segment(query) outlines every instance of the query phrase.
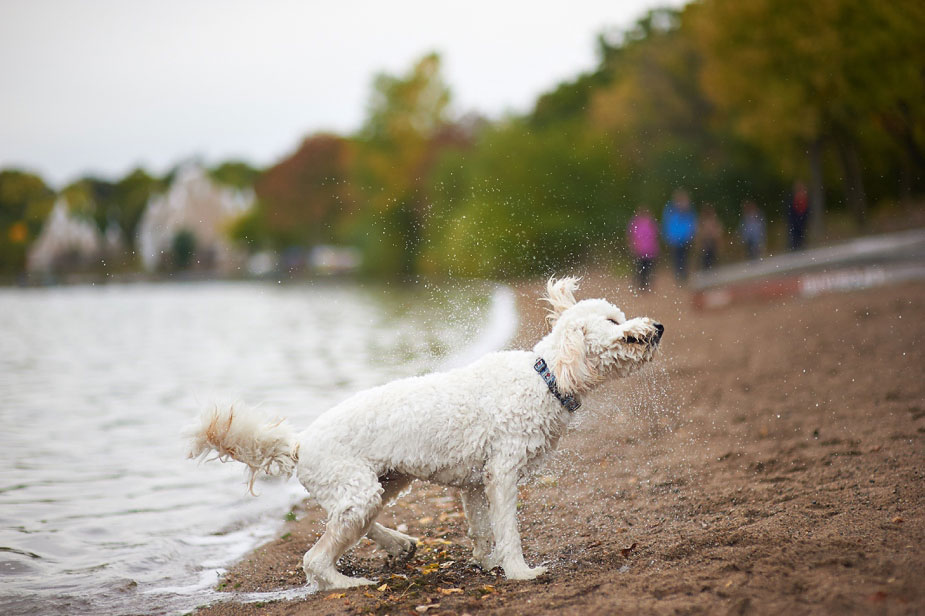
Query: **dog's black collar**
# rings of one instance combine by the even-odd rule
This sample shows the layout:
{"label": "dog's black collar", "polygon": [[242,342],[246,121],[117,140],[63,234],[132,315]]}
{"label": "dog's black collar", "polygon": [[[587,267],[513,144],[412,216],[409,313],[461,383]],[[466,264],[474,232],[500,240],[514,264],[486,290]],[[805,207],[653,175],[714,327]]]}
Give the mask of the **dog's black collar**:
{"label": "dog's black collar", "polygon": [[569,412],[573,412],[581,406],[581,402],[575,396],[571,395],[563,396],[558,389],[555,376],[554,376],[543,358],[538,358],[534,365],[534,368],[544,380],[550,391]]}

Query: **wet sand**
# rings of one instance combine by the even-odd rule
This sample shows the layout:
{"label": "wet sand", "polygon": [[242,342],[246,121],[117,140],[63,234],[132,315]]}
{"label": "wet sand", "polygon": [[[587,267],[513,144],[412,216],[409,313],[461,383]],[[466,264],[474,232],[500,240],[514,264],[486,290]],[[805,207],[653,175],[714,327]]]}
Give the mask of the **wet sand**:
{"label": "wet sand", "polygon": [[[367,539],[341,560],[341,571],[380,579],[380,586],[321,593],[301,600],[250,604],[222,602],[196,612],[203,616],[250,614],[613,614],[913,614],[925,611],[925,284],[918,283],[769,303],[741,304],[710,312],[695,312],[687,294],[661,278],[653,293],[634,298],[619,279],[588,275],[579,297],[604,296],[621,306],[629,316],[650,315],[666,325],[666,333],[658,363],[630,379],[614,382],[585,402],[559,449],[536,479],[521,489],[520,522],[527,563],[548,565],[549,573],[532,582],[509,582],[497,571],[488,574],[466,564],[471,550],[456,491],[414,482],[412,490],[381,515],[380,521],[422,538],[417,554],[409,563],[390,563]],[[321,511],[307,504],[296,509],[282,536],[245,557],[222,579],[220,590],[248,592],[293,588],[304,584],[300,557],[322,531]],[[542,282],[517,287],[521,324],[514,346],[528,348],[543,334]]]}

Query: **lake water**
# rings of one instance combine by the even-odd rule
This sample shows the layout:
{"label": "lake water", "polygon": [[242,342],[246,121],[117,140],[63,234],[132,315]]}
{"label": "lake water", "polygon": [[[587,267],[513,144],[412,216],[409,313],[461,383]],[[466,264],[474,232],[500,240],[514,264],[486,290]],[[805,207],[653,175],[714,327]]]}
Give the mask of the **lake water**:
{"label": "lake water", "polygon": [[204,407],[216,403],[258,404],[269,413],[287,417],[298,429],[305,426],[319,413],[358,390],[398,378],[461,363],[505,344],[516,325],[511,291],[475,285],[456,289],[363,287],[345,284],[290,284],[227,282],[118,285],[0,290],[0,614],[144,614],[185,612],[204,602],[224,566],[276,532],[290,507],[306,495],[295,480],[258,482],[259,499],[246,494],[242,464],[197,464],[185,459],[180,432]]}

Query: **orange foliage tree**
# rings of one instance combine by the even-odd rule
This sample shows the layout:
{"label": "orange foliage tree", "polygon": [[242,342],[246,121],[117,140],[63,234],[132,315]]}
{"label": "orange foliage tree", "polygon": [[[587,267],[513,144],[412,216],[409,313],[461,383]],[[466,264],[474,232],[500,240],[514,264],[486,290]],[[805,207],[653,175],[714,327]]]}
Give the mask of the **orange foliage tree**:
{"label": "orange foliage tree", "polygon": [[255,189],[259,203],[257,216],[261,216],[271,243],[279,247],[292,246],[310,246],[336,240],[340,227],[355,210],[349,179],[352,150],[351,143],[345,138],[329,134],[318,134],[305,139],[294,153],[265,171],[256,182]]}

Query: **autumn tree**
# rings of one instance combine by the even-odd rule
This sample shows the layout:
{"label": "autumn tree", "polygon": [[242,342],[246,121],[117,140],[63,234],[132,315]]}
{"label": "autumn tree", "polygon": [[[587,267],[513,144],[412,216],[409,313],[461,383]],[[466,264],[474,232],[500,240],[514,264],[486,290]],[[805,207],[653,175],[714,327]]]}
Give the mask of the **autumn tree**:
{"label": "autumn tree", "polygon": [[825,152],[831,148],[840,164],[845,196],[859,221],[864,219],[867,203],[864,180],[866,145],[871,142],[870,133],[892,133],[902,157],[921,160],[925,135],[922,124],[925,96],[925,47],[921,43],[921,34],[925,29],[925,5],[914,0],[890,2],[868,2],[864,0],[820,0],[808,3],[783,3],[772,0],[707,0],[692,7],[689,18],[705,60],[702,75],[704,89],[716,104],[731,115],[739,132],[762,146],[770,156],[778,159],[790,174],[802,172],[804,155],[811,179],[811,220],[817,236],[820,230],[824,205],[823,180]]}
{"label": "autumn tree", "polygon": [[363,222],[357,228],[357,238],[365,251],[367,265],[380,274],[407,274],[414,271],[422,238],[428,204],[423,185],[448,125],[449,89],[440,74],[440,57],[436,54],[429,54],[418,61],[407,74],[400,76],[381,74],[375,78],[366,121],[356,139],[357,151],[355,178],[367,207]]}
{"label": "autumn tree", "polygon": [[259,204],[252,215],[261,219],[249,222],[251,229],[262,229],[267,235],[271,244],[279,248],[290,246],[309,246],[331,241],[338,235],[338,227],[350,218],[353,209],[349,178],[352,153],[349,141],[342,137],[329,134],[318,134],[305,139],[295,152],[261,174],[254,185]]}

